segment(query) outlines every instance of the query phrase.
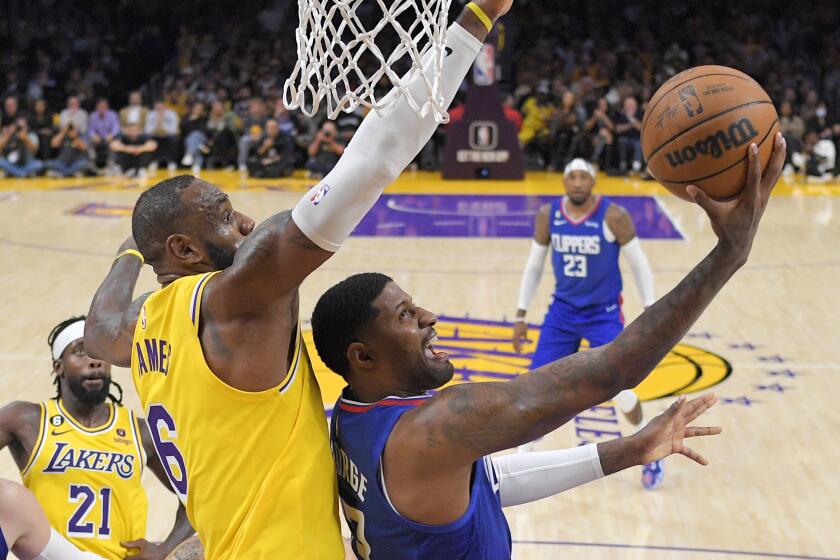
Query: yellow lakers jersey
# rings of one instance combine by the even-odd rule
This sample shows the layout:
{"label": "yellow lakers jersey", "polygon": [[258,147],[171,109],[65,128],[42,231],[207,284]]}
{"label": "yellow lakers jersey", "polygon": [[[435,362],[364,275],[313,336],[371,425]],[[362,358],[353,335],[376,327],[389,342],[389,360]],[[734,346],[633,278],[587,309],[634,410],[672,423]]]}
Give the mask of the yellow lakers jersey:
{"label": "yellow lakers jersey", "polygon": [[131,365],[134,382],[143,404],[156,449],[201,541],[208,560],[277,560],[285,558],[326,560],[344,557],[337,513],[337,484],[328,441],[327,426],[321,396],[299,327],[291,366],[279,386],[260,392],[244,392],[228,385],[214,375],[205,361],[198,334],[203,288],[214,273],[181,278],[149,296],[141,310],[134,335]]}
{"label": "yellow lakers jersey", "polygon": [[92,552],[108,559],[123,559],[128,551],[119,542],[141,539],[146,537],[147,499],[141,484],[141,476],[146,460],[137,419],[129,409],[111,404],[109,419],[99,427],[87,428],[70,415],[59,400],[49,400],[41,404],[39,435],[28,462],[21,472],[24,484],[35,496],[44,509],[51,526],[64,535],[80,549]]}

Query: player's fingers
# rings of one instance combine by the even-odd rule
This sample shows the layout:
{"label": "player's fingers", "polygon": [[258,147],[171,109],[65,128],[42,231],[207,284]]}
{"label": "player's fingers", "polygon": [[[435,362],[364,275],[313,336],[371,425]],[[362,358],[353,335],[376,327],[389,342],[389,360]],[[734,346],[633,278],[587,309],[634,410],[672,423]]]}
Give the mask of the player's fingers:
{"label": "player's fingers", "polygon": [[679,453],[685,456],[703,466],[708,465],[708,460],[704,457],[698,453],[687,447],[683,447],[683,448]]}
{"label": "player's fingers", "polygon": [[722,431],[722,427],[689,427],[685,429],[684,436],[686,438],[716,435],[720,434]]}
{"label": "player's fingers", "polygon": [[714,394],[707,394],[688,402],[682,411],[686,424],[690,423],[701,415],[706,411],[717,403],[717,396]]}
{"label": "player's fingers", "polygon": [[711,218],[715,216],[717,211],[717,203],[698,187],[694,185],[689,185],[685,188],[687,193]]}
{"label": "player's fingers", "polygon": [[142,549],[146,544],[147,542],[144,538],[139,540],[127,541],[120,541],[120,545],[125,548],[138,548]]}
{"label": "player's fingers", "polygon": [[783,170],[784,164],[786,157],[786,142],[782,134],[779,131],[774,138],[774,145],[770,161],[764,172],[762,179],[762,188],[765,193],[772,192]]}
{"label": "player's fingers", "polygon": [[761,165],[759,152],[757,144],[751,143],[747,151],[748,166],[746,183],[740,198],[751,201],[757,198],[761,182]]}

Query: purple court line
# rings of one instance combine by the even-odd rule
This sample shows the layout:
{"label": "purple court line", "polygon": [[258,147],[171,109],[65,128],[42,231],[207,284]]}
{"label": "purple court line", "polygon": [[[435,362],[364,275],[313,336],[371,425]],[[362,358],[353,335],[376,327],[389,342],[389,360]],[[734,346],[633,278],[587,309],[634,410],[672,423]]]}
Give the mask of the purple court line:
{"label": "purple court line", "polygon": [[513,540],[513,544],[523,544],[557,546],[576,547],[624,549],[648,550],[708,554],[718,554],[734,556],[746,556],[802,560],[840,560],[838,557],[813,556],[796,554],[779,553],[708,548],[702,548],[655,545],[639,545],[620,543],[597,543],[566,541],[549,541]]}

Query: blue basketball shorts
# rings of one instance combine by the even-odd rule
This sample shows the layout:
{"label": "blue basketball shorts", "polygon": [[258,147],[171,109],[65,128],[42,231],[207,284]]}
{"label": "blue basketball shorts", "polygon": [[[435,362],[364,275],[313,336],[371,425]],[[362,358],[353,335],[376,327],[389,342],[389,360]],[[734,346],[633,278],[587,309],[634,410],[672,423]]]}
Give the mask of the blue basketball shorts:
{"label": "blue basketball shorts", "polygon": [[612,342],[624,328],[624,320],[621,307],[621,297],[615,303],[578,308],[556,299],[550,305],[545,317],[535,352],[532,359],[531,370],[578,352],[582,339],[586,339],[593,348]]}

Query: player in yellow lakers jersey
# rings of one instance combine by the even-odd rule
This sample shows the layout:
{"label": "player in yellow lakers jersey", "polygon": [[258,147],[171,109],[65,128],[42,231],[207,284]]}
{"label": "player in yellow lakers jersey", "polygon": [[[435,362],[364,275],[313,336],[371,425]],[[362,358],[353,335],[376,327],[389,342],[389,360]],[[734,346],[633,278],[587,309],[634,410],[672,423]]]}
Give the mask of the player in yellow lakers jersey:
{"label": "player in yellow lakers jersey", "polygon": [[[35,496],[45,511],[50,524],[79,548],[109,559],[135,558],[161,559],[183,540],[194,533],[182,507],[170,536],[163,544],[146,542],[147,499],[139,479],[146,464],[165,482],[166,474],[156,454],[146,423],[120,404],[122,393],[118,385],[111,382],[110,364],[90,358],[86,353],[83,339],[84,317],[62,321],[47,338],[52,350],[57,397],[41,403],[15,402],[0,409],[0,447],[8,446],[20,470],[24,484]],[[119,398],[110,394],[112,384],[119,390]]]}
{"label": "player in yellow lakers jersey", "polygon": [[[387,116],[369,113],[333,170],[289,211],[274,215],[255,228],[255,221],[234,210],[229,198],[215,186],[189,175],[165,180],[140,195],[133,211],[131,239],[124,244],[92,304],[85,336],[90,352],[117,365],[130,366],[159,453],[201,539],[208,560],[336,559],[345,557],[337,515],[337,491],[322,401],[299,328],[298,289],[303,280],[336,252],[385,189],[413,159],[438,126],[431,115],[420,119],[403,96]],[[449,29],[441,82],[446,104],[450,103],[495,19],[508,10],[512,0],[476,0]],[[162,289],[132,301],[133,292],[144,259],[156,272]],[[420,76],[405,85],[416,98],[426,89]]]}

